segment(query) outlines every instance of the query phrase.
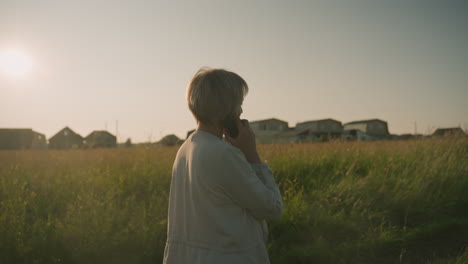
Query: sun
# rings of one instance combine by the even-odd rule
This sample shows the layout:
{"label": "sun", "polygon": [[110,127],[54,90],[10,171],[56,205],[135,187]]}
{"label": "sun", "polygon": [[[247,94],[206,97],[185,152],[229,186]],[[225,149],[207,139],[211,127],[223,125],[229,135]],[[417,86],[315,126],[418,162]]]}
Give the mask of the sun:
{"label": "sun", "polygon": [[0,53],[0,71],[9,77],[18,78],[24,77],[26,75],[31,71],[32,67],[32,62],[29,56],[28,56],[23,52],[19,50],[11,49],[13,50],[8,50]]}

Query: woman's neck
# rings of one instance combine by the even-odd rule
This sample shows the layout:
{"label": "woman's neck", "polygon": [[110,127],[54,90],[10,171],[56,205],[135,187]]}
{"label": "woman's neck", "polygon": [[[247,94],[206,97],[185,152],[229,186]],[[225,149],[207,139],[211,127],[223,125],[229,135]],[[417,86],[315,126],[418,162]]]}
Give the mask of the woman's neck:
{"label": "woman's neck", "polygon": [[223,137],[223,130],[220,126],[214,125],[207,125],[200,122],[199,121],[197,130],[199,130],[210,133],[220,138],[221,140]]}

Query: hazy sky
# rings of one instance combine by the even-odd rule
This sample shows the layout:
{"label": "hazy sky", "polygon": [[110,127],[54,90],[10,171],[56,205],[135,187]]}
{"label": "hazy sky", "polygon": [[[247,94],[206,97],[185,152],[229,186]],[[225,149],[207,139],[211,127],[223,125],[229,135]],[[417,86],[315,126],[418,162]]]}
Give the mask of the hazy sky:
{"label": "hazy sky", "polygon": [[21,78],[14,78],[0,71],[0,127],[31,128],[50,137],[67,125],[84,137],[92,131],[106,128],[114,134],[117,120],[119,124],[119,142],[131,137],[134,142],[154,141],[171,132],[184,139],[187,130],[195,128],[195,122],[186,105],[185,98],[186,87],[194,73],[202,66],[221,67],[234,71],[244,77],[250,86],[250,91],[244,102],[244,118],[255,120],[274,117],[287,121],[291,127],[298,122],[326,118],[334,118],[344,123],[360,119],[379,118],[387,121],[391,134],[414,133],[416,121],[418,133],[428,133],[439,127],[459,126],[468,128],[468,1],[350,1],[200,1],[129,1],[0,0],[0,52],[12,49],[21,50],[32,59],[32,71]]}

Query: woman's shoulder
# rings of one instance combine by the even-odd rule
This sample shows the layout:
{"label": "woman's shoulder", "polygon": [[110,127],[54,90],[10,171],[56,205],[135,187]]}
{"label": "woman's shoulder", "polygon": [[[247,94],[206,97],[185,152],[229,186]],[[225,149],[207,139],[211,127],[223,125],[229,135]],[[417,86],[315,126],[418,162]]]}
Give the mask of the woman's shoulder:
{"label": "woman's shoulder", "polygon": [[221,165],[227,162],[231,162],[234,160],[238,160],[244,157],[241,151],[227,142],[211,134],[204,132],[198,132],[200,133],[195,133],[188,138],[181,147],[179,151],[184,154],[187,158],[191,159],[195,159],[205,164],[208,162],[214,165]]}
{"label": "woman's shoulder", "polygon": [[210,144],[209,148],[209,152],[213,155],[213,160],[217,160],[219,162],[224,162],[229,161],[235,158],[243,157],[243,155],[241,151],[227,142],[221,140],[213,144]]}
{"label": "woman's shoulder", "polygon": [[218,154],[229,153],[236,153],[241,150],[239,150],[227,142],[212,134],[207,132],[201,131],[195,131],[183,144],[187,143],[186,148],[190,149],[193,148],[198,148],[204,151],[209,152],[214,152]]}

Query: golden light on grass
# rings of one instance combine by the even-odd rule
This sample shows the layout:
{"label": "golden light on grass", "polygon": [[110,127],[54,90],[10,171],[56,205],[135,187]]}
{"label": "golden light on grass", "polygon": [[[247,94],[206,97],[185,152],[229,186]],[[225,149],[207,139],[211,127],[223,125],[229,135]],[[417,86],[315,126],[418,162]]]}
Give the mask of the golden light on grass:
{"label": "golden light on grass", "polygon": [[[468,221],[466,212],[468,184],[467,138],[444,138],[407,141],[332,142],[296,144],[260,145],[261,157],[268,160],[282,194],[285,211],[281,219],[269,222],[270,237],[268,243],[270,258],[275,264],[304,263],[468,263]],[[0,263],[153,263],[162,261],[167,237],[167,210],[173,164],[178,147],[57,150],[36,150],[0,151]]]}
{"label": "golden light on grass", "polygon": [[21,50],[13,49],[9,49],[11,50],[0,51],[0,71],[5,75],[11,78],[16,78],[14,79],[22,78],[28,74],[32,69],[33,64],[31,58]]}

